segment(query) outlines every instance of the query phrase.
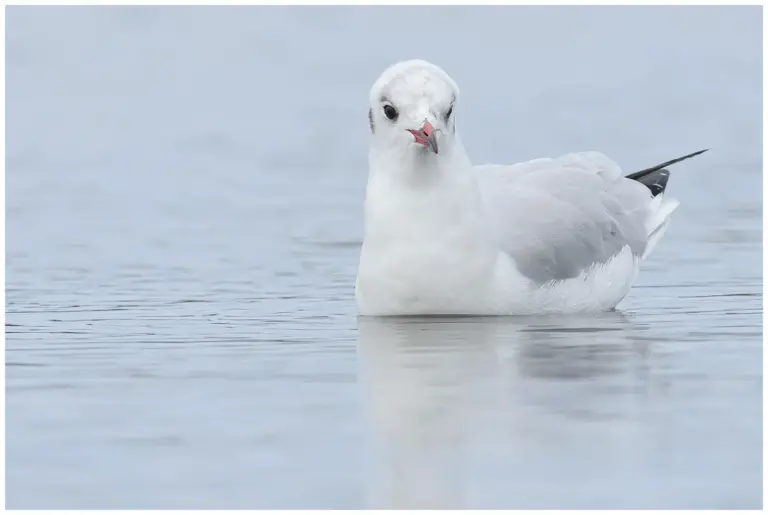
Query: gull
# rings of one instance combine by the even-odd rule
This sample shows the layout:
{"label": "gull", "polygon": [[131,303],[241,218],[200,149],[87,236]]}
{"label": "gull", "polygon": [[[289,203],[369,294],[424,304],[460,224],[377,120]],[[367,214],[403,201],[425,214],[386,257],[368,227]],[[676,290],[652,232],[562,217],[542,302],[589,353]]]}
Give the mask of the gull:
{"label": "gull", "polygon": [[705,149],[624,176],[618,165],[604,154],[593,151],[566,154],[555,158],[542,158],[511,165],[472,165],[457,131],[459,87],[439,66],[420,60],[401,61],[385,70],[371,88],[368,118],[370,128],[369,171],[364,208],[364,230],[355,289],[358,311],[361,316],[570,314],[613,310],[627,296],[644,262],[661,239],[679,202],[666,194],[668,166],[703,153]]}

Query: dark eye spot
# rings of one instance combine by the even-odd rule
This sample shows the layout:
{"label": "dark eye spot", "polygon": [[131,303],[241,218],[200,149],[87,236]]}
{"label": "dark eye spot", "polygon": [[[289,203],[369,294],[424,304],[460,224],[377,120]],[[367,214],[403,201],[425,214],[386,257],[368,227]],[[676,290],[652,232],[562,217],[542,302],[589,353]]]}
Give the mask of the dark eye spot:
{"label": "dark eye spot", "polygon": [[445,119],[447,120],[451,117],[453,110],[453,105],[451,105],[445,115]]}
{"label": "dark eye spot", "polygon": [[398,116],[398,112],[397,111],[392,105],[387,104],[383,106],[383,110],[385,115],[389,120],[394,121],[396,120]]}

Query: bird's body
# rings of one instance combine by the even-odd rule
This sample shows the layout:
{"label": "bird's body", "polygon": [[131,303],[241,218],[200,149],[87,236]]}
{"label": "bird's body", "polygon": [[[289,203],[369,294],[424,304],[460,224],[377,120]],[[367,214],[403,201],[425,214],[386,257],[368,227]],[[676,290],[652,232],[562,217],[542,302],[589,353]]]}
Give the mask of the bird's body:
{"label": "bird's body", "polygon": [[[421,60],[396,64],[382,75],[371,92],[371,126],[373,134],[369,157],[369,175],[365,207],[365,231],[355,292],[361,315],[503,315],[600,311],[613,309],[627,295],[643,262],[661,237],[678,202],[664,194],[668,173],[659,166],[640,172],[633,178],[623,177],[617,164],[598,152],[587,152],[511,165],[472,166],[456,132],[453,112],[459,90],[443,70]],[[381,116],[374,112],[382,104],[389,107]]]}

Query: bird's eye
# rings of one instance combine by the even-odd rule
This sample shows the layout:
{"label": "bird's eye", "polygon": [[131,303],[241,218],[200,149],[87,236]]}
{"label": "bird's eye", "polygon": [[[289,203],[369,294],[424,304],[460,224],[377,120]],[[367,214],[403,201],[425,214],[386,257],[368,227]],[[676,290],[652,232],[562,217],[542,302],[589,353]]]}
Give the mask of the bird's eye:
{"label": "bird's eye", "polygon": [[393,106],[389,104],[384,104],[383,109],[385,115],[389,120],[394,121],[396,120],[398,116],[398,112],[397,111]]}
{"label": "bird's eye", "polygon": [[451,117],[453,110],[453,105],[451,105],[445,115],[446,120],[447,120]]}

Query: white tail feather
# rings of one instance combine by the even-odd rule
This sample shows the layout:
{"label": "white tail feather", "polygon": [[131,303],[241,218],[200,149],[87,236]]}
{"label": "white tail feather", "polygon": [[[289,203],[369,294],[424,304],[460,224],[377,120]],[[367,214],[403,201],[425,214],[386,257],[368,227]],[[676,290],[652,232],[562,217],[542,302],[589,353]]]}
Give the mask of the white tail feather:
{"label": "white tail feather", "polygon": [[642,257],[644,260],[651,254],[657,244],[663,236],[669,223],[671,215],[679,205],[679,201],[673,198],[666,199],[663,193],[653,198],[649,209],[651,213],[646,223],[646,228],[648,232],[648,242]]}

